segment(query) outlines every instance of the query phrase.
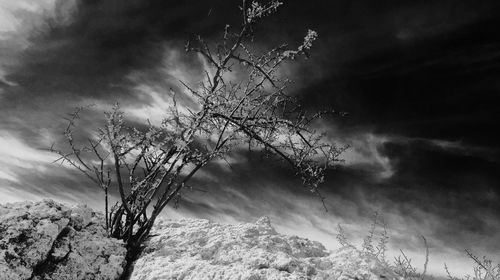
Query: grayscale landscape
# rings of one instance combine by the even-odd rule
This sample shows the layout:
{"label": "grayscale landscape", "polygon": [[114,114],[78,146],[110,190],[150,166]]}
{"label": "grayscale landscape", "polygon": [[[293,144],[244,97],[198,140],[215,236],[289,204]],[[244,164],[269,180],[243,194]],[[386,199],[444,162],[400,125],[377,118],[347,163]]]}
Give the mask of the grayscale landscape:
{"label": "grayscale landscape", "polygon": [[500,122],[500,17],[500,1],[407,1],[331,0],[208,1],[130,0],[0,0],[0,279],[193,279],[324,279],[500,280],[500,148],[496,136]]}

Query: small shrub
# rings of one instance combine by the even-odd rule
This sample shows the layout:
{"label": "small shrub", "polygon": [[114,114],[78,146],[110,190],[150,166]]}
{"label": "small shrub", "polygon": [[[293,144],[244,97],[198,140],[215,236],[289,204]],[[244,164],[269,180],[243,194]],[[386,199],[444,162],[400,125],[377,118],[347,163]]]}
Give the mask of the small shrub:
{"label": "small shrub", "polygon": [[[426,250],[424,267],[421,273],[412,265],[412,260],[400,249],[400,255],[394,258],[393,264],[389,264],[386,259],[387,246],[389,238],[387,232],[387,226],[382,217],[376,212],[373,217],[371,225],[367,235],[363,240],[361,251],[374,256],[380,261],[386,264],[397,274],[405,279],[414,280],[423,280],[427,278],[433,279],[432,276],[427,275],[427,269],[429,261],[429,249],[427,241],[425,237],[421,236]],[[500,263],[495,264],[492,260],[484,256],[481,258],[478,257],[469,250],[465,250],[466,254],[473,262],[473,271],[474,275],[467,275],[461,278],[452,275],[446,263],[445,262],[444,267],[448,280],[500,280]],[[341,225],[339,224],[336,238],[340,246],[357,248],[349,242],[345,232]],[[376,247],[372,246],[377,234],[379,237]],[[380,228],[377,233],[378,226]]]}
{"label": "small shrub", "polygon": [[[389,267],[398,275],[405,279],[416,280],[422,280],[426,278],[429,256],[429,250],[427,242],[424,236],[421,236],[426,250],[426,259],[424,265],[423,272],[419,272],[413,265],[411,259],[401,249],[399,256],[395,257],[394,261],[391,265],[386,258],[387,246],[389,238],[387,231],[387,225],[384,220],[383,217],[376,212],[373,217],[368,233],[364,239],[360,250],[365,253],[373,256]],[[339,223],[338,228],[338,232],[336,238],[341,245],[356,248],[355,246],[350,243],[346,237],[345,231]],[[373,243],[377,240],[376,247]]]}
{"label": "small shrub", "polygon": [[500,280],[500,264],[494,264],[492,260],[486,257],[485,256],[481,259],[475,255],[469,250],[465,250],[466,253],[471,260],[473,260],[473,271],[474,275],[467,275],[461,278],[452,276],[446,263],[445,262],[444,266],[447,276],[449,280]]}

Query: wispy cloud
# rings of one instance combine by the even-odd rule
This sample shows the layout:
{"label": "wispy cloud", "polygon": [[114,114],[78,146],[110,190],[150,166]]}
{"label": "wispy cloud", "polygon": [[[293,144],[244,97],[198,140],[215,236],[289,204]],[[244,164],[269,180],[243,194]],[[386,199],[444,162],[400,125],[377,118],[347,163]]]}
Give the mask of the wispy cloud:
{"label": "wispy cloud", "polygon": [[394,172],[390,158],[381,151],[383,148],[384,144],[389,143],[391,140],[389,136],[376,135],[370,132],[362,132],[355,135],[351,135],[345,140],[348,144],[350,148],[344,152],[344,154],[340,157],[345,160],[345,164],[354,168],[365,168],[377,174],[380,179],[387,179],[394,175]]}
{"label": "wispy cloud", "polygon": [[29,146],[19,139],[5,132],[0,132],[0,163],[9,169],[11,173],[16,171],[12,169],[18,168],[22,170],[21,174],[28,169],[35,171],[44,172],[48,171],[43,166],[44,164],[48,164],[55,160],[57,157],[49,152],[38,150]]}
{"label": "wispy cloud", "polygon": [[[1,203],[12,201],[29,200],[38,200],[45,197],[52,198],[71,203],[79,203],[83,200],[97,209],[101,208],[98,202],[102,199],[97,188],[95,188],[80,174],[74,170],[67,164],[57,164],[53,162],[60,156],[48,151],[35,147],[12,134],[5,131],[0,131],[0,166],[3,168],[0,172],[0,180],[1,186],[0,191]],[[72,190],[69,186],[73,186]]]}
{"label": "wispy cloud", "polygon": [[484,159],[489,161],[496,162],[499,160],[498,156],[500,152],[499,148],[492,147],[488,147],[480,146],[473,144],[469,144],[464,141],[460,140],[454,140],[432,139],[420,137],[406,137],[401,135],[399,136],[393,136],[391,141],[394,143],[398,143],[412,145],[412,144],[419,145],[424,145],[432,149],[437,149],[447,153],[459,155],[463,156],[476,157]]}

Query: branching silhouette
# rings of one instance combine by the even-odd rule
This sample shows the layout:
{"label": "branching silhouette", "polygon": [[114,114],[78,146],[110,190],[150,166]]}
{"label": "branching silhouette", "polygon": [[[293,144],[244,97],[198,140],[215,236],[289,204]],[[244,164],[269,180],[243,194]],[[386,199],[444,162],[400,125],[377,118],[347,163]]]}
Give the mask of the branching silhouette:
{"label": "branching silhouette", "polygon": [[[205,79],[195,86],[181,81],[187,91],[196,101],[196,107],[184,107],[178,102],[176,93],[171,94],[171,106],[161,124],[156,126],[148,123],[142,128],[127,126],[124,114],[117,105],[105,115],[106,122],[93,139],[88,139],[86,145],[78,146],[73,139],[73,131],[82,109],[77,110],[68,120],[68,126],[65,132],[69,152],[50,148],[62,157],[58,160],[68,162],[104,190],[106,197],[106,226],[110,236],[125,240],[131,248],[138,247],[148,236],[156,218],[168,204],[178,199],[180,192],[197,172],[213,160],[223,159],[244,145],[282,160],[291,166],[309,190],[323,200],[319,187],[323,182],[325,170],[338,163],[340,154],[347,148],[334,145],[322,134],[313,129],[315,121],[329,115],[341,115],[334,111],[322,111],[311,114],[303,110],[296,99],[284,92],[290,82],[278,72],[285,62],[307,55],[318,35],[310,29],[300,46],[292,50],[286,43],[263,51],[255,45],[254,28],[262,18],[273,14],[282,3],[274,0],[263,4],[243,0],[241,7],[241,26],[235,33],[228,24],[223,31],[220,42],[208,42],[200,37],[186,44],[186,50],[202,56],[208,66],[205,70]],[[115,185],[120,196],[120,202],[108,210],[108,190]],[[237,82],[230,78],[234,73],[238,74]]]}

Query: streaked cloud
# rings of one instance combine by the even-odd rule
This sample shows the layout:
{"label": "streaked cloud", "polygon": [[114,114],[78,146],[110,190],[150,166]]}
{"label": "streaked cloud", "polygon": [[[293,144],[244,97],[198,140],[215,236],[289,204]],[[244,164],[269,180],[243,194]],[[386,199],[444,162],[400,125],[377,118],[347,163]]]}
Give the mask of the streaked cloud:
{"label": "streaked cloud", "polygon": [[49,163],[54,160],[56,156],[47,151],[43,151],[35,149],[26,144],[22,140],[4,132],[0,136],[0,153],[2,156],[2,161],[7,164],[8,162],[17,164],[17,166],[21,167],[32,168],[33,166],[29,165],[23,166],[22,162],[41,163]]}
{"label": "streaked cloud", "polygon": [[350,148],[341,156],[347,166],[362,168],[364,167],[376,173],[380,179],[387,179],[394,175],[394,172],[390,158],[382,153],[381,150],[385,144],[392,140],[387,136],[376,135],[369,132],[365,132],[357,135],[353,135],[346,140],[348,143]]}

